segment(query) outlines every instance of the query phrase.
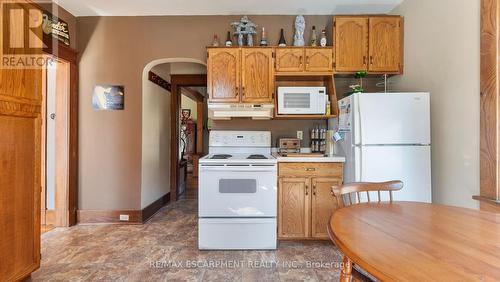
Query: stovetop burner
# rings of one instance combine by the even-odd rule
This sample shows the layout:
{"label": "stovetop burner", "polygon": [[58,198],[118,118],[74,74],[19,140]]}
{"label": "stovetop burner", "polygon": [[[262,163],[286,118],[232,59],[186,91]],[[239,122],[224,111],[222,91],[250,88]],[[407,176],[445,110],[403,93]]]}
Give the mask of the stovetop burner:
{"label": "stovetop burner", "polygon": [[269,159],[265,156],[260,154],[255,154],[248,156],[247,159]]}
{"label": "stovetop burner", "polygon": [[232,157],[232,155],[224,154],[215,154],[217,155],[213,155],[210,159],[227,159]]}

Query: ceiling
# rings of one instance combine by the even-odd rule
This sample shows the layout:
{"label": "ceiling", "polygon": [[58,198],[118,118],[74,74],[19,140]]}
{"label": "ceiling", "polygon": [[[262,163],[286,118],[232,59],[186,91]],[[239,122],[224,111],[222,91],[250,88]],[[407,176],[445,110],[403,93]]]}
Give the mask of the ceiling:
{"label": "ceiling", "polygon": [[76,16],[136,16],[159,15],[240,15],[244,14],[253,15],[294,15],[298,14],[309,15],[354,14],[365,14],[386,13],[390,11],[400,4],[404,0],[52,0]]}

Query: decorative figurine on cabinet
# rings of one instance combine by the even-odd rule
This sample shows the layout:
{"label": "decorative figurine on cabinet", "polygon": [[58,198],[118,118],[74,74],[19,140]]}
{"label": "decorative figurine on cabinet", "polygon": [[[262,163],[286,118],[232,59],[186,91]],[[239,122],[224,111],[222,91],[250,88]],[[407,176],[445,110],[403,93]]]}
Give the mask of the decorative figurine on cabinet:
{"label": "decorative figurine on cabinet", "polygon": [[304,46],[305,44],[304,38],[305,24],[305,20],[303,16],[302,15],[298,15],[295,20],[295,29],[294,42],[294,46]]}
{"label": "decorative figurine on cabinet", "polygon": [[256,30],[257,25],[250,21],[247,16],[243,16],[240,20],[239,22],[235,22],[231,23],[231,25],[235,30],[234,35],[239,37],[238,38],[238,45],[240,46],[244,46],[244,37],[246,34],[247,38],[247,46],[253,46],[253,35],[257,33]]}

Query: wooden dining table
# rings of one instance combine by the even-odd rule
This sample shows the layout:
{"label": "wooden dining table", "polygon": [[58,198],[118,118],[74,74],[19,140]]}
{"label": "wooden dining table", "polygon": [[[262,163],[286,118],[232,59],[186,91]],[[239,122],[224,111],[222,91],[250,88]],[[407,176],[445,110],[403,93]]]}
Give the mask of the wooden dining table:
{"label": "wooden dining table", "polygon": [[500,281],[500,215],[476,210],[432,204],[409,202],[382,202],[380,203],[365,203],[346,207],[336,210],[330,219],[329,228],[330,238],[344,254],[344,261],[340,281],[350,281],[352,273],[352,265],[355,264],[379,280],[384,281]]}

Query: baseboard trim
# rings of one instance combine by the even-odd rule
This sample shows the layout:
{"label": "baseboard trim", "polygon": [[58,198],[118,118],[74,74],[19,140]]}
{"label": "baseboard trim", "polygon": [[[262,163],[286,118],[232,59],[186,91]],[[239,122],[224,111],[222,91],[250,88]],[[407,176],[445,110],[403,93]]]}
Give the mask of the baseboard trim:
{"label": "baseboard trim", "polygon": [[[168,193],[163,196],[146,207],[141,210],[77,210],[77,223],[83,225],[108,224],[141,224],[146,222],[152,217],[163,207],[170,202],[170,193]],[[129,221],[120,221],[120,215],[129,215]]]}
{"label": "baseboard trim", "polygon": [[163,207],[170,202],[170,193],[168,193],[163,196],[149,205],[143,209],[142,210],[142,222],[144,223],[146,222],[152,217]]}
{"label": "baseboard trim", "polygon": [[[140,210],[77,210],[77,220],[78,224],[142,224],[142,216]],[[120,221],[120,215],[129,215],[129,221]]]}

